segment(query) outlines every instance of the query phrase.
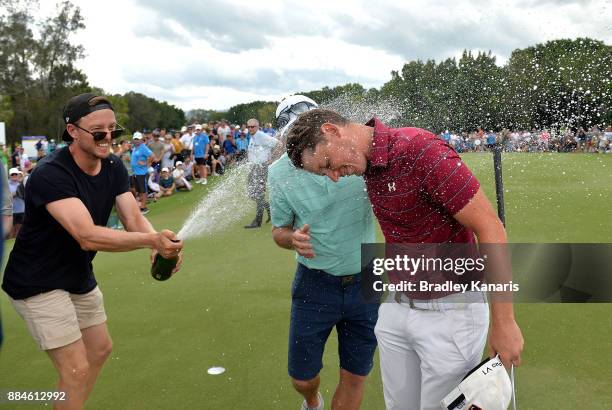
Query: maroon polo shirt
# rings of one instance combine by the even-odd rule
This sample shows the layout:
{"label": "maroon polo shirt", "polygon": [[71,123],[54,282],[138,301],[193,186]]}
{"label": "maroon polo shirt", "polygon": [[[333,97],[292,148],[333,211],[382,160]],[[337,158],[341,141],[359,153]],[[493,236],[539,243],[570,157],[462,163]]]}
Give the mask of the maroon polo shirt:
{"label": "maroon polo shirt", "polygon": [[[369,197],[387,243],[475,243],[474,233],[452,218],[473,198],[480,186],[478,180],[451,147],[431,132],[418,128],[391,128],[374,118],[365,125],[374,127],[373,145],[367,170],[364,175]],[[413,297],[426,299],[443,296],[446,294],[425,294],[418,292],[409,294]],[[472,276],[468,275],[462,279],[471,280]],[[435,281],[443,281],[442,277]]]}

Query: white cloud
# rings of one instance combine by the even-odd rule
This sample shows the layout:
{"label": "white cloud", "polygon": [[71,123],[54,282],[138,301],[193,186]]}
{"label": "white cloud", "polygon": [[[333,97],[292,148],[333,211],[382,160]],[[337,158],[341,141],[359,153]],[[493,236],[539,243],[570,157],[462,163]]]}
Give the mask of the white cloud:
{"label": "white cloud", "polygon": [[[272,0],[254,2],[245,0],[112,0],[97,2],[72,0],[81,7],[87,27],[73,39],[84,46],[87,55],[79,64],[91,83],[113,93],[135,91],[166,100],[183,108],[227,108],[232,105],[259,99],[274,100],[291,93],[357,81],[367,87],[378,87],[390,79],[390,71],[400,69],[407,60],[416,59],[458,57],[464,48],[475,50],[491,50],[503,64],[512,50],[559,38],[590,37],[612,43],[611,7],[607,0],[527,0],[400,2],[387,0],[378,2],[341,0],[288,1]],[[40,15],[50,15],[54,1],[42,1]]]}

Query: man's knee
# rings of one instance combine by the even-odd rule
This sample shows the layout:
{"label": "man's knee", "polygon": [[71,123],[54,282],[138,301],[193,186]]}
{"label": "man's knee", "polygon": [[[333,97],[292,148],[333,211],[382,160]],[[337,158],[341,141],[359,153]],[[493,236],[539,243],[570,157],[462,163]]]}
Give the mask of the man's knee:
{"label": "man's knee", "polygon": [[68,364],[62,365],[59,372],[60,377],[63,382],[64,383],[70,386],[77,387],[86,385],[90,372],[90,367],[89,362],[85,359],[84,359],[77,362]]}
{"label": "man's knee", "polygon": [[352,373],[341,368],[340,373],[340,384],[345,387],[351,389],[362,389],[365,384],[366,376],[363,376]]}
{"label": "man's knee", "polygon": [[309,380],[300,380],[293,378],[291,378],[292,383],[295,389],[300,392],[305,391],[311,390],[317,387],[318,387],[319,382],[319,378],[318,376],[314,378]]}
{"label": "man's knee", "polygon": [[97,347],[91,351],[88,352],[88,356],[90,357],[92,361],[98,364],[104,363],[112,353],[113,345],[111,340],[107,340],[107,341]]}

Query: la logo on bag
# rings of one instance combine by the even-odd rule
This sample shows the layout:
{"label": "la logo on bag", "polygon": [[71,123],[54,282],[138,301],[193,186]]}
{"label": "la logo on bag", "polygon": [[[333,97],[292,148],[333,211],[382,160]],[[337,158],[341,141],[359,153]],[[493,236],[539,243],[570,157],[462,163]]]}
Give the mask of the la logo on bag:
{"label": "la logo on bag", "polygon": [[389,192],[393,192],[397,190],[396,189],[395,182],[389,183],[388,184],[388,188]]}

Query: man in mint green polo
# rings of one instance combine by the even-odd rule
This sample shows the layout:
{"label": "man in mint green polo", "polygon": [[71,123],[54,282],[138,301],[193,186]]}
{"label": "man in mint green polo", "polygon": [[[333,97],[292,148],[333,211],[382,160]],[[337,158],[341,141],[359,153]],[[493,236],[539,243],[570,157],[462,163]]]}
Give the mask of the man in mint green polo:
{"label": "man in mint green polo", "polygon": [[[297,268],[292,288],[292,303],[289,340],[288,369],[294,387],[304,398],[301,409],[323,409],[323,398],[319,392],[319,373],[323,366],[322,359],[325,344],[333,328],[337,330],[340,367],[340,380],[332,400],[332,408],[358,409],[362,400],[365,379],[372,367],[376,343],[374,329],[378,316],[378,303],[365,302],[360,293],[361,244],[375,242],[375,222],[363,179],[356,176],[342,178],[337,184],[323,176],[319,176],[294,167],[286,154],[270,166],[268,180],[274,241],[281,247],[296,250]],[[315,102],[303,96],[292,96],[282,101],[277,110],[277,123],[283,133],[300,112],[317,107]]]}

